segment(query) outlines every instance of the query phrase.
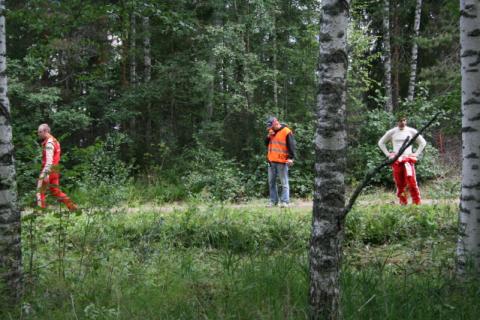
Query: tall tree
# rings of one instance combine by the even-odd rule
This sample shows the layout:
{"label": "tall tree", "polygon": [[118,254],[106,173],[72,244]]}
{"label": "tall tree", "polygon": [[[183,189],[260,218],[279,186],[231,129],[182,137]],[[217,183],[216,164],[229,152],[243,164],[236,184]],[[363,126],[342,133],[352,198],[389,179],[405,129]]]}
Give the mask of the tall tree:
{"label": "tall tree", "polygon": [[462,154],[463,158],[462,167],[462,186],[460,202],[459,223],[459,237],[457,247],[457,267],[459,272],[463,273],[470,259],[476,271],[480,271],[480,2],[471,0],[460,0],[460,6],[461,12],[460,23],[461,62],[462,110]]}
{"label": "tall tree", "polygon": [[272,9],[272,38],[273,46],[272,50],[273,70],[273,94],[274,110],[278,110],[278,95],[277,64],[277,29],[276,14],[277,8],[274,6]]}
{"label": "tall tree", "polygon": [[393,112],[392,87],[392,65],[391,61],[390,28],[390,0],[384,0],[383,3],[383,53],[384,73],[385,95],[386,99],[385,110],[390,113]]}
{"label": "tall tree", "polygon": [[418,48],[417,39],[419,35],[421,16],[422,0],[417,0],[416,3],[415,13],[414,26],[414,36],[412,44],[411,58],[410,69],[410,74],[408,92],[407,101],[413,101],[415,91],[416,79],[417,68],[418,52]]}
{"label": "tall tree", "polygon": [[15,175],[14,153],[14,149],[12,141],[12,131],[10,117],[10,107],[7,95],[6,54],[5,5],[5,0],[0,0],[0,112],[0,209],[0,273],[2,285],[7,291],[7,296],[14,300],[18,299],[21,294],[21,271],[22,267],[21,260],[21,235],[20,213],[17,207],[17,199]]}
{"label": "tall tree", "polygon": [[316,173],[310,251],[310,301],[312,313],[311,319],[339,319],[341,315],[339,303],[340,299],[340,290],[339,279],[343,237],[343,221],[345,202],[345,191],[346,133],[345,121],[346,115],[346,81],[348,61],[346,43],[349,7],[349,0],[323,0],[321,6],[321,14],[319,40],[320,44],[318,70],[319,80],[316,106],[317,124],[315,139],[316,154],[315,169]]}
{"label": "tall tree", "polygon": [[[143,35],[143,43],[144,65],[144,81],[147,85],[151,80],[151,71],[152,67],[151,56],[151,44],[150,21],[148,15],[144,15],[142,19]],[[152,105],[150,99],[147,103],[146,109],[146,116],[145,139],[147,151],[149,151],[151,146],[152,134],[152,115],[151,111]]]}
{"label": "tall tree", "polygon": [[136,13],[134,9],[131,14],[130,21],[130,82],[132,86],[135,86],[137,81],[137,75],[136,48]]}
{"label": "tall tree", "polygon": [[393,109],[395,110],[398,108],[400,100],[400,84],[401,54],[400,55],[402,37],[401,32],[401,24],[400,17],[402,8],[400,3],[397,1],[393,1],[392,32],[390,38],[394,40],[390,42],[392,51],[391,56],[392,78],[392,99]]}

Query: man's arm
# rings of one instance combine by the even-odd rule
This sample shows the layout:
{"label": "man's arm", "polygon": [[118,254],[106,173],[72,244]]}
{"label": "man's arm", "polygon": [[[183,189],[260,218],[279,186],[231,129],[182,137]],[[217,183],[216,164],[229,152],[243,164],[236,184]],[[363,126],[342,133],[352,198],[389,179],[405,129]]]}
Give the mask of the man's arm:
{"label": "man's arm", "polygon": [[287,142],[288,154],[288,159],[294,160],[296,153],[296,142],[292,132],[287,135]]}
{"label": "man's arm", "polygon": [[378,142],[378,145],[381,150],[385,155],[385,156],[389,157],[390,154],[386,146],[386,143],[391,140],[392,135],[394,131],[394,129],[391,129],[384,134]]}
{"label": "man's arm", "polygon": [[53,142],[49,141],[46,145],[45,147],[46,151],[46,162],[44,167],[40,175],[40,179],[42,179],[46,178],[49,174],[53,163],[53,159],[54,147]]}
{"label": "man's arm", "polygon": [[268,129],[268,134],[265,139],[264,141],[266,146],[268,147],[268,146],[270,142],[271,136],[272,138],[275,134],[275,133],[272,129]]}
{"label": "man's arm", "polygon": [[[427,142],[426,141],[422,136],[423,135],[419,135],[416,139],[417,146],[417,150],[412,154],[414,155],[418,158],[426,146]],[[417,132],[417,130],[414,130],[414,136]]]}

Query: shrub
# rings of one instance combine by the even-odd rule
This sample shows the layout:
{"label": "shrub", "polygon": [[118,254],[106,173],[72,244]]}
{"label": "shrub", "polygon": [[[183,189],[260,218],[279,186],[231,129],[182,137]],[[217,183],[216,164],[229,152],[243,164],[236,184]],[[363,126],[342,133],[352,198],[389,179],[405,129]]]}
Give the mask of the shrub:
{"label": "shrub", "polygon": [[132,169],[131,165],[127,164],[120,159],[120,146],[127,141],[126,136],[120,133],[109,134],[104,140],[97,139],[96,143],[86,148],[77,148],[73,150],[72,156],[79,163],[67,172],[66,177],[74,182],[78,189],[77,195],[87,203],[95,204],[97,206],[116,204],[127,199],[127,188]]}
{"label": "shrub", "polygon": [[199,147],[185,154],[188,160],[189,166],[182,179],[189,194],[192,196],[199,194],[202,198],[213,200],[225,201],[229,200],[234,202],[246,198],[246,192],[244,178],[242,170],[242,166],[233,160],[224,159],[223,153],[219,151],[215,151],[204,147]]}

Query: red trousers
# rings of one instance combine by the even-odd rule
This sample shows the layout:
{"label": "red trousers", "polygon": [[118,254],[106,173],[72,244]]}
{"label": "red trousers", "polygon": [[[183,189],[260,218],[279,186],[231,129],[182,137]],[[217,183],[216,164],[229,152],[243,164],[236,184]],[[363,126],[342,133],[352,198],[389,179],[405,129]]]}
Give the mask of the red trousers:
{"label": "red trousers", "polygon": [[50,194],[56,198],[59,202],[63,202],[67,207],[70,211],[74,211],[77,209],[77,205],[64,193],[60,190],[59,186],[60,176],[58,173],[50,173],[48,180],[48,183],[43,182],[37,195],[37,201],[39,206],[46,209],[46,193],[47,187],[50,191]]}
{"label": "red trousers", "polygon": [[408,204],[408,200],[406,191],[406,187],[408,187],[412,200],[413,204],[421,204],[421,198],[419,189],[417,184],[415,168],[414,164],[416,160],[409,158],[399,161],[397,160],[392,166],[393,171],[393,175],[397,190],[397,195],[401,204],[404,205]]}

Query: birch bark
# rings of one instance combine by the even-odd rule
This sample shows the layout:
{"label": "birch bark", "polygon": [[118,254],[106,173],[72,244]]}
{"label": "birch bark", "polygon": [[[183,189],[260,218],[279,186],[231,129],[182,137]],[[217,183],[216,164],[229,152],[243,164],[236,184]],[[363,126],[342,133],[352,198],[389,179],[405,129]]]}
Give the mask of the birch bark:
{"label": "birch bark", "polygon": [[384,74],[385,96],[386,97],[385,108],[386,111],[392,113],[393,111],[392,88],[392,71],[391,56],[390,33],[390,7],[389,0],[384,0],[383,15],[383,52]]}
{"label": "birch bark", "polygon": [[[143,39],[144,68],[144,82],[148,84],[151,80],[151,70],[152,66],[151,59],[151,47],[150,22],[148,16],[144,16],[142,19]],[[147,151],[150,151],[151,146],[152,134],[152,121],[151,102],[149,101],[147,102],[146,111],[147,115],[146,118],[145,139]]]}
{"label": "birch bark", "polygon": [[460,0],[460,25],[462,92],[462,154],[463,158],[462,167],[462,182],[459,218],[459,235],[457,247],[457,269],[460,274],[464,274],[469,264],[478,272],[480,271],[480,0]]}
{"label": "birch bark", "polygon": [[414,37],[412,45],[411,59],[409,83],[407,101],[413,101],[415,92],[416,78],[417,69],[418,53],[418,45],[416,39],[419,35],[421,15],[422,4],[422,0],[417,0],[415,12],[414,29]]}
{"label": "birch bark", "polygon": [[12,129],[10,119],[10,107],[7,95],[6,54],[5,6],[5,0],[0,0],[0,280],[7,297],[14,302],[20,298],[22,290],[21,233],[20,213],[17,207],[17,200],[14,158],[14,147],[12,141]]}
{"label": "birch bark", "polygon": [[318,69],[319,83],[316,106],[317,126],[315,138],[316,157],[315,166],[316,173],[310,248],[310,293],[311,319],[341,319],[340,304],[340,287],[339,280],[343,237],[343,221],[345,202],[345,184],[344,180],[346,157],[346,129],[345,125],[346,111],[345,103],[346,97],[346,77],[348,64],[346,35],[348,22],[349,5],[350,1],[344,0],[322,0],[319,40],[320,45]]}

